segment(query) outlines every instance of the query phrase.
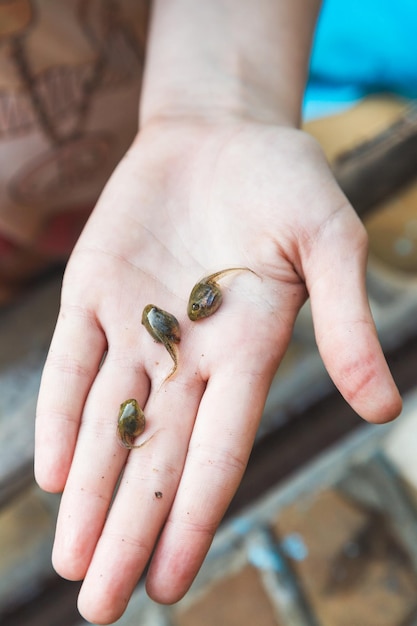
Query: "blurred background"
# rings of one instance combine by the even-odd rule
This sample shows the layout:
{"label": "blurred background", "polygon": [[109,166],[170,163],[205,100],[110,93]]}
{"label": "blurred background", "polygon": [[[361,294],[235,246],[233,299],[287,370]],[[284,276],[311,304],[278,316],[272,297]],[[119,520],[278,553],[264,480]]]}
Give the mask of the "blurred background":
{"label": "blurred background", "polygon": [[[290,348],[274,380],[247,471],[198,578],[186,598],[174,607],[160,607],[148,599],[140,582],[120,625],[173,626],[417,626],[417,396],[417,121],[415,47],[399,3],[396,19],[390,22],[390,45],[380,47],[387,35],[388,16],[374,3],[343,2],[325,1],[312,60],[311,76],[306,96],[304,126],[322,144],[339,183],[368,229],[370,248],[367,280],[371,307],[390,368],[404,398],[404,412],[395,423],[383,426],[367,426],[347,405],[331,383],[317,351],[308,302],[299,315]],[[80,626],[84,624],[75,607],[79,584],[63,581],[53,572],[50,559],[59,497],[40,492],[33,480],[33,443],[35,406],[41,371],[57,315],[62,267],[54,267],[0,311],[0,617],[2,626]],[[348,37],[354,23],[361,25],[356,40]]]}

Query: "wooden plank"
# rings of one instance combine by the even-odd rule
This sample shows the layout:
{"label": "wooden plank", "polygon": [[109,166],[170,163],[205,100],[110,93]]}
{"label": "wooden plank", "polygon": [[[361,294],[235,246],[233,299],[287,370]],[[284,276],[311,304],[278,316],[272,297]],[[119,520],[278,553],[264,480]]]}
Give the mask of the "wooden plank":
{"label": "wooden plank", "polygon": [[37,396],[42,368],[52,335],[58,308],[61,278],[57,276],[32,291],[17,304],[0,312],[0,495],[0,507],[4,504],[9,498],[32,480],[35,412]]}
{"label": "wooden plank", "polygon": [[340,155],[332,165],[336,179],[358,214],[363,216],[376,206],[413,180],[417,177],[417,103],[413,102],[399,118],[396,122],[375,137]]}

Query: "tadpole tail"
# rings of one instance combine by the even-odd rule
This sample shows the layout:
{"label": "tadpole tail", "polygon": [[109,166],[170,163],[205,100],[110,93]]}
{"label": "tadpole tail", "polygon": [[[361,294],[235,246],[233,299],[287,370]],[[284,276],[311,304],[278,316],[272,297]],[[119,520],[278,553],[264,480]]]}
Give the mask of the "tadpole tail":
{"label": "tadpole tail", "polygon": [[231,272],[236,271],[248,271],[256,275],[258,274],[248,267],[233,267],[235,268],[230,268],[218,271],[210,275],[206,278],[207,282],[215,281],[216,279],[220,279],[225,275]]}
{"label": "tadpole tail", "polygon": [[178,353],[175,344],[167,343],[166,348],[170,355],[174,363],[173,367],[167,376],[163,381],[161,384],[161,386],[171,378],[175,373],[177,369],[178,365]]}

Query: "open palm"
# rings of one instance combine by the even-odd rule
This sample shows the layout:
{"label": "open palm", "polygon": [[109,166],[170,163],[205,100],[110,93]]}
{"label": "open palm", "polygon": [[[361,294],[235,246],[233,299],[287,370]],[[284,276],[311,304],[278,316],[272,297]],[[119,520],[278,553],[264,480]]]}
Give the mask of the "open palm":
{"label": "open palm", "polygon": [[[148,593],[158,602],[175,602],[185,593],[202,563],[215,531],[241,479],[251,449],[269,386],[288,344],[296,315],[305,298],[310,295],[318,346],[330,375],[353,408],[369,421],[386,421],[399,413],[400,400],[382,354],[367,303],[365,288],[366,237],[362,226],[336,184],[316,142],[299,131],[253,124],[225,125],[215,128],[207,124],[168,122],[144,128],[107,185],[71,257],[64,280],[61,309],[41,385],[37,416],[36,477],[43,489],[63,492],[54,550],[54,564],[59,573],[71,579],[85,578],[78,603],[85,618],[107,624],[121,615],[137,581],[153,553],[147,581]],[[254,272],[234,272],[222,277],[223,305],[213,316],[194,322],[187,318],[187,299],[194,284],[211,272],[244,265]],[[181,327],[177,373],[165,382],[173,362],[162,344],[154,342],[140,321],[144,307],[151,303],[175,315]],[[119,405],[129,398],[136,398],[146,414],[147,425],[138,442],[153,438],[141,448],[128,451],[118,443],[116,428]]]}

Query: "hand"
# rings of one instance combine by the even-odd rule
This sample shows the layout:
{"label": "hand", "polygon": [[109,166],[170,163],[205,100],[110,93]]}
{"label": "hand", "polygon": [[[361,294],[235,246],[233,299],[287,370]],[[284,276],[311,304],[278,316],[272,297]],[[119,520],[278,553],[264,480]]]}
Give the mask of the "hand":
{"label": "hand", "polygon": [[[272,379],[288,345],[296,314],[309,293],[319,351],[332,378],[350,405],[369,422],[389,421],[400,411],[401,401],[384,360],[369,309],[365,290],[366,236],[363,226],[337,186],[317,144],[301,131],[247,122],[214,124],[173,120],[146,125],[109,182],[72,255],[64,279],[61,310],[42,379],[38,407],[36,437],[36,478],[43,489],[63,492],[53,555],[55,569],[67,579],[84,579],[79,600],[80,613],[94,623],[110,623],[122,614],[136,583],[152,555],[147,581],[148,594],[157,602],[173,603],[184,595],[202,563],[216,529],[242,477]],[[224,305],[210,318],[191,323],[186,314],[188,297],[194,284],[209,272],[244,265],[256,272],[233,273],[223,278]],[[173,364],[163,345],[154,342],[141,323],[142,309],[151,302],[177,316],[182,330],[177,374],[163,383]],[[137,399],[148,421],[140,442],[155,434],[144,447],[128,452],[117,441],[116,426],[119,405],[131,396]]]}

